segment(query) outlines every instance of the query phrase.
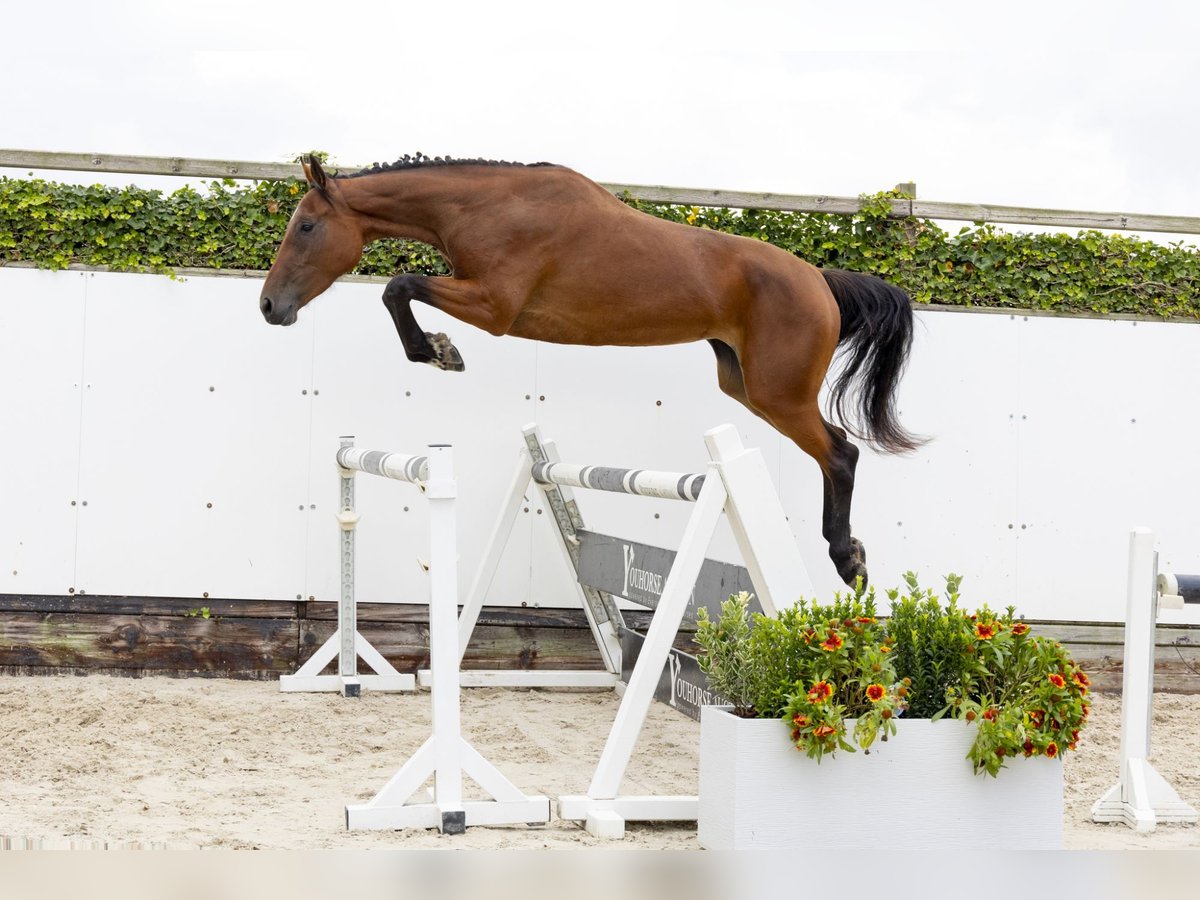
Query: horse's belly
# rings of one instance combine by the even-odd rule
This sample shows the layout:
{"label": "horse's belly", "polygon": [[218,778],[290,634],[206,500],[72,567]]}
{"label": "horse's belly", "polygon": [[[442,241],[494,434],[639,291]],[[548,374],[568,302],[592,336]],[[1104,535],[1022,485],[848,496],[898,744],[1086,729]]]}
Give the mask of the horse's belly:
{"label": "horse's belly", "polygon": [[636,310],[614,305],[573,314],[567,311],[523,310],[508,331],[508,335],[554,343],[593,346],[611,345],[626,346],[650,346],[683,343],[700,340],[707,336],[707,329],[696,319],[677,320],[656,314],[654,310]]}

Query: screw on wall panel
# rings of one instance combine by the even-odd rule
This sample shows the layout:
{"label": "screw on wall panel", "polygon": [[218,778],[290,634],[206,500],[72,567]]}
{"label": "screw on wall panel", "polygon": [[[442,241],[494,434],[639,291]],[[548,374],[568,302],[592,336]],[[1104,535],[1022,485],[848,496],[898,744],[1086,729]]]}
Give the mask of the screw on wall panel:
{"label": "screw on wall panel", "polygon": [[299,511],[304,511],[304,507],[302,503],[301,505],[298,506]]}
{"label": "screw on wall panel", "polygon": [[1011,523],[1007,526],[1009,530],[1013,530],[1014,526]]}
{"label": "screw on wall panel", "polygon": [[215,386],[211,386],[208,388],[209,392],[215,392]]}
{"label": "screw on wall panel", "polygon": [[209,593],[206,591],[202,593],[202,597],[205,599],[209,599]]}
{"label": "screw on wall panel", "polygon": [[1022,524],[1021,526],[1021,530],[1026,530],[1028,526],[1026,524]]}
{"label": "screw on wall panel", "polygon": [[310,602],[315,601],[315,597],[314,595],[310,595],[308,599]]}
{"label": "screw on wall panel", "polygon": [[75,593],[75,589],[74,587],[70,587],[69,589],[68,587],[68,593],[73,595]]}
{"label": "screw on wall panel", "polygon": [[408,506],[404,506],[403,509],[404,512],[408,512],[409,511],[409,507]]}
{"label": "screw on wall panel", "polygon": [[660,514],[659,513],[655,513],[654,516],[655,519],[659,519],[660,518]]}
{"label": "screw on wall panel", "polygon": [[77,505],[77,501],[73,500],[70,503],[70,505],[74,507],[75,506]]}
{"label": "screw on wall panel", "polygon": [[300,601],[301,599],[302,601],[302,595],[298,594],[297,596],[296,594],[296,600]]}
{"label": "screw on wall panel", "polygon": [[310,510],[314,510],[316,509],[316,505],[314,504],[310,504]]}
{"label": "screw on wall panel", "polygon": [[541,515],[543,514],[543,510],[539,508],[536,512],[537,515]]}
{"label": "screw on wall panel", "polygon": [[80,504],[84,507],[88,506],[88,501],[85,500]]}
{"label": "screw on wall panel", "polygon": [[540,401],[545,401],[545,395],[540,395],[539,398]]}
{"label": "screw on wall panel", "polygon": [[214,505],[210,502],[209,501],[206,505],[206,508],[211,509],[213,506]]}
{"label": "screw on wall panel", "polygon": [[531,399],[531,395],[530,394],[526,394],[525,396],[525,400],[529,400]]}
{"label": "screw on wall panel", "polygon": [[663,405],[661,400],[657,400],[655,405],[661,407]]}
{"label": "screw on wall panel", "polygon": [[318,396],[319,395],[319,391],[318,389],[314,389],[313,394],[314,396]]}
{"label": "screw on wall panel", "polygon": [[306,396],[308,392],[307,389],[302,389],[302,396]]}
{"label": "screw on wall panel", "polygon": [[405,394],[406,397],[411,397],[411,391],[406,391]]}

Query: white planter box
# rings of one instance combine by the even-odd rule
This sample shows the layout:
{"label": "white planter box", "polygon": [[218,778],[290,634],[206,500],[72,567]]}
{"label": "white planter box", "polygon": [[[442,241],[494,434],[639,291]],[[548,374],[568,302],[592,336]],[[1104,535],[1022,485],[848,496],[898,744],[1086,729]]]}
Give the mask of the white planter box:
{"label": "white planter box", "polygon": [[997,778],[974,774],[966,756],[973,739],[973,727],[962,721],[897,720],[898,734],[885,743],[876,742],[869,754],[840,752],[817,763],[791,745],[785,725],[777,719],[739,719],[720,706],[702,709],[698,833],[700,844],[709,849],[775,848],[904,849],[1061,849],[1063,821],[1063,772],[1061,759],[1012,759]]}

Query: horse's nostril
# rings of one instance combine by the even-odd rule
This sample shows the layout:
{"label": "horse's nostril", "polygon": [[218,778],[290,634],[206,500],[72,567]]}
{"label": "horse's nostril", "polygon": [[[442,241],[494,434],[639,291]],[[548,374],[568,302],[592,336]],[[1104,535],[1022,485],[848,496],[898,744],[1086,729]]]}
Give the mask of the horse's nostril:
{"label": "horse's nostril", "polygon": [[270,315],[272,308],[272,302],[269,297],[263,296],[260,300],[260,309],[263,315],[266,316]]}

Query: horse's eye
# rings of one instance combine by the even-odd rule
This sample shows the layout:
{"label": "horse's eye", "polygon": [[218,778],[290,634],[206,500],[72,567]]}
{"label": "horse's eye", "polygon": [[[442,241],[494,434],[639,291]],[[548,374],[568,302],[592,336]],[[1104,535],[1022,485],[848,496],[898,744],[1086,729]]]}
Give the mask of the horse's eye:
{"label": "horse's eye", "polygon": [[305,221],[300,224],[300,229],[305,232],[311,232],[315,224],[310,221]]}

